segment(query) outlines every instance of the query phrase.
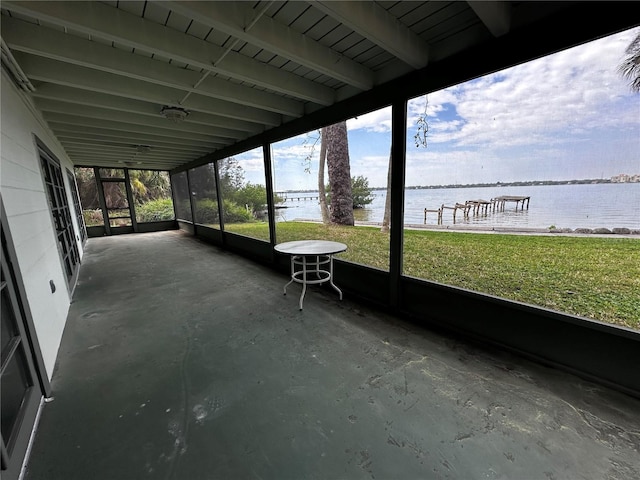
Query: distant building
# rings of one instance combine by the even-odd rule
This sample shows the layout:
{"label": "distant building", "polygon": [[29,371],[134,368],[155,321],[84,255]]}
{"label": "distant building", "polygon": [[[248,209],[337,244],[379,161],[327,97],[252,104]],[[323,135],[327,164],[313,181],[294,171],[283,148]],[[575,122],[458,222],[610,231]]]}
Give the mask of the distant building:
{"label": "distant building", "polygon": [[627,174],[620,174],[615,176],[611,177],[611,182],[614,183],[629,183],[640,182],[640,174],[629,175]]}

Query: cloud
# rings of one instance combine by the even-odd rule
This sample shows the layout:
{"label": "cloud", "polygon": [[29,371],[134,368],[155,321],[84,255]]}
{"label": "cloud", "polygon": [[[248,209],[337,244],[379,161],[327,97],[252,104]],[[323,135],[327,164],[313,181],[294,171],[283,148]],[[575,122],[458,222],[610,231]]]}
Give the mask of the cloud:
{"label": "cloud", "polygon": [[[627,47],[640,31],[636,28],[630,30],[438,91],[411,99],[407,106],[407,185],[426,185],[456,183],[585,178],[640,172],[640,95],[632,93],[627,82],[618,71]],[[352,175],[366,175],[371,186],[386,186],[391,126],[391,108],[387,107],[347,120]],[[279,189],[312,189],[316,187],[319,144],[313,144],[318,132],[314,131],[273,145],[274,173]],[[413,139],[418,119],[427,111],[428,118],[427,148],[416,148]],[[305,160],[311,155],[311,164]]]}
{"label": "cloud", "polygon": [[[429,143],[452,142],[454,147],[497,148],[540,145],[557,142],[559,138],[573,135],[593,138],[594,132],[603,128],[623,128],[630,125],[637,129],[639,100],[630,93],[627,84],[617,71],[627,46],[640,29],[635,29],[533,61],[428,95]],[[408,104],[414,122],[417,115],[424,110],[424,97],[419,97]],[[443,119],[442,113],[452,109],[456,114]]]}
{"label": "cloud", "polygon": [[[264,178],[264,160],[262,146],[237,155],[233,156],[238,162],[248,176],[253,176],[253,173],[262,174],[262,178]],[[263,182],[257,182],[264,184],[264,180]]]}
{"label": "cloud", "polygon": [[391,108],[390,106],[347,120],[347,127],[349,131],[364,130],[370,132],[375,132],[382,133],[391,131]]}

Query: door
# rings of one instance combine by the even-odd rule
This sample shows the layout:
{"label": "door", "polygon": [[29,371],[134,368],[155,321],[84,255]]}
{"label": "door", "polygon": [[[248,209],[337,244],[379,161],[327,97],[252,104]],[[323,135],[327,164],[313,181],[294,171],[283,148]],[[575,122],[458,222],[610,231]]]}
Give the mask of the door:
{"label": "door", "polygon": [[64,185],[62,169],[56,160],[41,150],[40,157],[43,175],[52,216],[60,254],[70,291],[73,290],[79,269],[80,263],[79,252],[73,227],[71,214]]}
{"label": "door", "polygon": [[0,387],[1,475],[2,480],[13,480],[18,479],[41,402],[43,394],[34,364],[33,357],[26,331],[26,324],[19,291],[16,287],[16,280],[8,250],[4,228],[2,228],[1,284],[0,353]]}
{"label": "door", "polygon": [[87,237],[86,232],[86,228],[77,188],[75,178],[71,171],[67,170],[67,176],[71,189],[74,208],[76,214],[77,222],[78,227],[80,231],[81,241],[83,245]]}
{"label": "door", "polygon": [[129,176],[127,169],[100,168],[96,168],[96,178],[100,183],[99,189],[104,196],[105,226],[108,235],[120,233],[132,233],[137,231],[137,224],[135,215]]}

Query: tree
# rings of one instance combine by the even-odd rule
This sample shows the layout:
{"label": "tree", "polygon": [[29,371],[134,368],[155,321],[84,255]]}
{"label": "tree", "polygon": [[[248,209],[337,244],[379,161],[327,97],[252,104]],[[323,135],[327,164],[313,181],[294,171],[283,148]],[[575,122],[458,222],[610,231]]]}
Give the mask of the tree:
{"label": "tree", "polygon": [[80,200],[83,210],[94,210],[100,208],[100,204],[98,196],[97,184],[94,176],[94,172],[92,168],[76,167],[75,170],[77,186]]}
{"label": "tree", "polygon": [[352,185],[352,203],[354,209],[362,208],[366,205],[372,203],[373,199],[367,178],[361,175],[359,176],[352,177],[351,181]]}
{"label": "tree", "polygon": [[619,67],[619,71],[624,78],[630,81],[630,87],[633,92],[640,93],[640,33],[632,41],[627,48],[625,52],[626,56],[623,62]]}
{"label": "tree", "polygon": [[[170,182],[168,172],[164,171],[140,170],[129,170],[129,174],[133,193],[137,204],[141,204],[151,201],[170,197]],[[96,209],[100,208],[96,181],[93,168],[75,168],[77,186],[83,209]],[[127,206],[126,191],[119,182],[103,182],[103,189],[107,206]],[[101,177],[106,178],[124,178],[124,170],[101,168]]]}
{"label": "tree", "polygon": [[[245,182],[244,171],[237,159],[230,157],[219,162],[218,166],[219,182],[219,190],[223,199],[223,213],[225,222],[245,222],[250,221],[255,217],[264,215],[267,202],[266,186],[259,184],[253,184],[250,182]],[[275,196],[274,201],[279,201],[279,197]]]}
{"label": "tree", "polygon": [[141,205],[156,200],[167,199],[171,197],[171,190],[169,174],[165,171],[141,170],[129,170],[130,181],[134,197],[136,204]]}
{"label": "tree", "polygon": [[[371,193],[372,191],[368,184],[368,179],[361,175],[359,176],[355,176],[351,178],[352,200],[353,209],[365,208],[363,207],[369,204],[374,200]],[[331,202],[331,185],[329,184],[325,186],[326,198]]]}
{"label": "tree", "polygon": [[343,121],[336,124],[328,126],[323,129],[326,134],[323,138],[326,148],[326,156],[329,181],[332,189],[330,219],[331,223],[342,225],[354,225],[352,192],[351,187],[350,162],[349,157],[346,121]]}
{"label": "tree", "polygon": [[266,189],[264,185],[254,184],[247,182],[243,187],[236,191],[233,200],[240,205],[248,206],[253,213],[264,210],[266,203],[267,194],[266,193]]}
{"label": "tree", "polygon": [[244,171],[239,164],[238,160],[232,157],[229,157],[219,162],[218,166],[219,178],[219,188],[222,194],[226,196],[242,188],[244,184]]}
{"label": "tree", "polygon": [[197,169],[197,174],[190,175],[190,184],[192,191],[200,198],[215,198],[216,194],[215,171],[213,163],[209,163],[203,166],[202,166]]}

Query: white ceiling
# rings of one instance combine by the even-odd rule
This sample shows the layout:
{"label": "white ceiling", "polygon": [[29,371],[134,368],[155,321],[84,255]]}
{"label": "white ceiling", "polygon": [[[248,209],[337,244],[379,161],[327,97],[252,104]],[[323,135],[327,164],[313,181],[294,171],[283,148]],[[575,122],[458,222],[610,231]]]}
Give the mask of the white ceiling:
{"label": "white ceiling", "polygon": [[[363,93],[383,87],[387,82],[430,67],[467,50],[535,26],[541,37],[529,41],[542,43],[541,38],[566,36],[568,31],[549,30],[546,20],[565,10],[600,2],[404,1],[82,1],[2,1],[3,63],[18,77],[75,165],[173,169],[213,152]],[[180,107],[189,112],[185,122],[175,124],[160,114],[164,106]],[[619,21],[632,27],[637,16]]]}

